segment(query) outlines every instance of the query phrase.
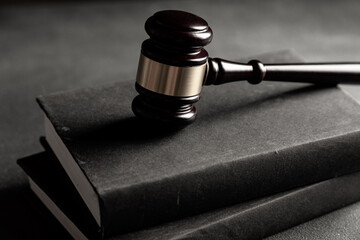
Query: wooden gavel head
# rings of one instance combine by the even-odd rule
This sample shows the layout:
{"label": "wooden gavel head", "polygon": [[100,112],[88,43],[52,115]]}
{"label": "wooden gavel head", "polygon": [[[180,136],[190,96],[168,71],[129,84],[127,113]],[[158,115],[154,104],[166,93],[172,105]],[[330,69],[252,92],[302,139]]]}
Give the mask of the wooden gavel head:
{"label": "wooden gavel head", "polygon": [[184,126],[194,121],[196,116],[196,108],[192,105],[199,100],[202,86],[208,69],[207,66],[208,54],[203,47],[211,42],[212,38],[212,31],[205,20],[193,14],[181,11],[171,10],[157,12],[145,22],[145,29],[150,38],[144,41],[142,44],[135,88],[139,94],[132,102],[132,108],[135,115],[145,120],[164,124],[168,123],[175,126]]}

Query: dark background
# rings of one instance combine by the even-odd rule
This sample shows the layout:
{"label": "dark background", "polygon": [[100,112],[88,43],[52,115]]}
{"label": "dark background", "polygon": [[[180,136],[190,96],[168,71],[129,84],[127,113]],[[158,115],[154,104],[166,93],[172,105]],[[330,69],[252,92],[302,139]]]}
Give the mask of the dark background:
{"label": "dark background", "polygon": [[[47,222],[42,222],[43,217],[34,210],[42,206],[28,207],[37,203],[28,190],[26,177],[15,163],[17,159],[42,150],[38,142],[38,137],[43,135],[43,116],[35,101],[35,97],[57,91],[98,85],[135,78],[141,42],[147,38],[143,26],[147,18],[157,11],[165,9],[176,9],[189,11],[203,17],[214,30],[214,41],[206,48],[211,56],[233,59],[286,49],[291,49],[307,61],[360,61],[360,1],[284,1],[277,0],[272,1],[100,1],[81,2],[43,1],[34,2],[28,1],[0,1],[0,233],[5,235],[5,239],[55,237],[50,231],[58,231],[60,238],[64,237],[56,226]],[[355,204],[349,208],[308,224],[287,233],[295,237],[297,231],[305,231],[310,237],[318,231],[326,232],[327,238],[339,236],[350,239],[360,233],[350,231],[341,231],[341,229],[355,229],[359,220],[360,206]],[[360,87],[350,86],[345,89],[360,100]],[[324,226],[332,225],[331,231]]]}

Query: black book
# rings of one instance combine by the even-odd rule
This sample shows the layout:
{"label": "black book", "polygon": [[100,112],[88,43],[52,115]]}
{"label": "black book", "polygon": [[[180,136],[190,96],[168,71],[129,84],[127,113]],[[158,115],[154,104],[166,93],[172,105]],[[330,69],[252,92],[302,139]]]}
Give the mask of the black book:
{"label": "black book", "polygon": [[[132,99],[136,96],[133,81],[124,81],[105,86],[58,93],[39,97],[38,101],[45,114],[45,130],[48,143],[87,206],[104,236],[111,236],[212,210],[332,178],[359,170],[358,147],[360,143],[360,106],[337,87],[322,87],[305,84],[266,82],[253,86],[245,82],[232,83],[214,87],[204,87],[201,101],[197,104],[198,118],[195,123],[177,132],[162,131],[143,124],[134,117],[130,107]],[[291,51],[261,57],[262,62],[279,62],[300,61]]]}
{"label": "black book", "polygon": [[[336,209],[360,200],[360,172],[334,178],[307,186],[298,188],[251,201],[193,216],[135,232],[109,237],[114,240],[123,240],[187,239],[261,239],[329,212]],[[43,152],[17,161],[28,175],[31,188],[37,196],[75,239],[97,239],[101,238],[100,232],[94,219],[68,176],[56,158],[49,152]]]}

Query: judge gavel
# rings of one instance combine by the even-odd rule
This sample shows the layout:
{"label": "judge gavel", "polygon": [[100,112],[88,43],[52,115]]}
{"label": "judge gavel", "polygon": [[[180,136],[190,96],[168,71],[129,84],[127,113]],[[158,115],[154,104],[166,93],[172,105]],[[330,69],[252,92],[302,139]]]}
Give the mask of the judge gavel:
{"label": "judge gavel", "polygon": [[203,85],[217,85],[235,81],[247,80],[250,84],[258,84],[263,81],[273,81],[302,82],[318,84],[360,83],[360,63],[306,63],[284,64],[264,64],[256,60],[252,60],[246,64],[226,60],[218,58],[209,58],[207,52],[203,47],[210,43],[212,39],[212,31],[205,20],[193,14],[181,11],[171,10],[156,12],[145,22],[145,29],[150,38],[142,43],[141,51],[135,87],[139,95],[134,98],[132,105],[132,109],[135,115],[147,121],[176,126],[184,126],[194,121],[196,116],[196,109],[193,104],[199,100],[201,90]]}

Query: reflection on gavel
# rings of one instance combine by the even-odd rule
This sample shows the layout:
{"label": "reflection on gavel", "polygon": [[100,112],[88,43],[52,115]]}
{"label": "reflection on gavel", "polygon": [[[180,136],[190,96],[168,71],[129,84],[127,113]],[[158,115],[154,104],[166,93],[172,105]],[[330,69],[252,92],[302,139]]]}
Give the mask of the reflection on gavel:
{"label": "reflection on gavel", "polygon": [[150,38],[144,41],[142,45],[135,87],[139,95],[133,99],[132,108],[135,115],[147,121],[176,126],[184,126],[194,121],[196,116],[196,110],[193,104],[199,100],[201,90],[203,85],[216,85],[236,81],[246,80],[252,84],[258,84],[263,81],[273,81],[302,82],[319,84],[360,83],[360,63],[307,63],[285,64],[264,64],[256,60],[252,60],[246,64],[229,61],[218,58],[210,58],[204,47],[212,41],[212,31],[205,20],[193,14],[181,11],[168,10],[157,12],[145,22],[145,29]]}

